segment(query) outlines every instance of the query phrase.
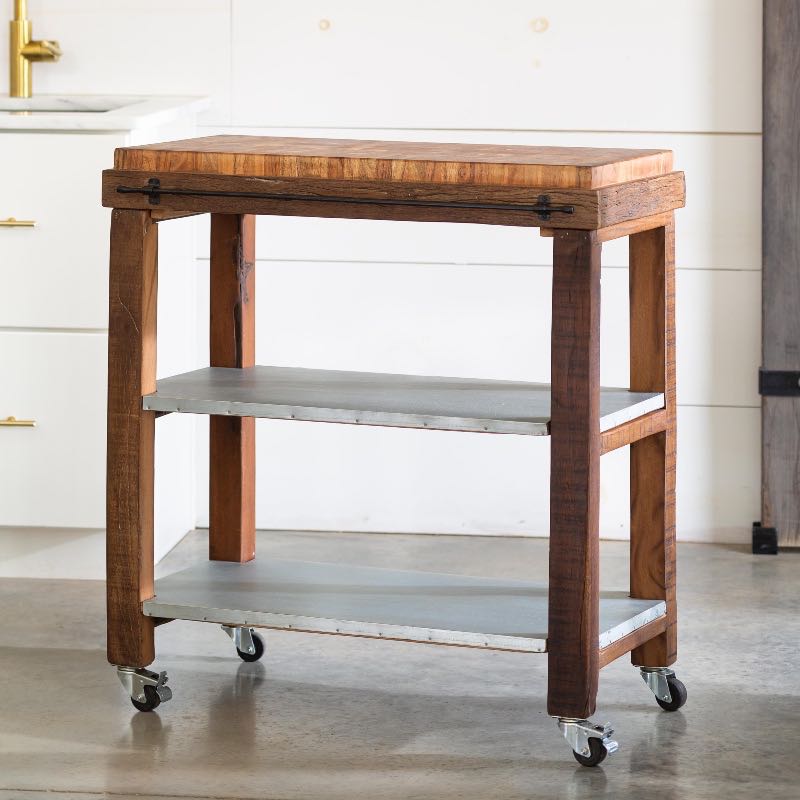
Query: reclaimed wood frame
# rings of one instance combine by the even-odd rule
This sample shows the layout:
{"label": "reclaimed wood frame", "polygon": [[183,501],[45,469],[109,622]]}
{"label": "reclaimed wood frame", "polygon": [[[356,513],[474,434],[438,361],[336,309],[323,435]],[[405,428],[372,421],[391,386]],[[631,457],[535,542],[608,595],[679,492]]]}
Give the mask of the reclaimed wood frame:
{"label": "reclaimed wood frame", "polygon": [[[109,466],[109,661],[119,665],[142,667],[153,660],[153,620],[142,615],[141,602],[152,594],[152,435],[155,416],[141,410],[141,396],[155,388],[155,223],[202,212],[212,214],[212,364],[241,367],[253,364],[253,214],[350,218],[457,222],[538,227],[554,240],[552,352],[551,521],[548,650],[548,712],[555,717],[587,718],[594,712],[600,668],[629,652],[635,665],[666,667],[676,658],[674,493],[675,489],[674,210],[684,205],[684,174],[675,172],[594,189],[580,189],[313,178],[257,178],[233,175],[112,170],[103,173],[103,204],[114,209],[112,226],[108,460]],[[666,600],[667,614],[603,649],[599,648],[599,456],[626,445],[631,445],[631,596]],[[665,408],[600,434],[599,420],[600,256],[603,241],[630,236],[631,389],[665,393]],[[218,456],[225,470],[212,473],[212,558],[244,562],[254,555],[252,419],[239,427],[212,423],[212,464]],[[462,208],[457,203],[530,204],[545,193],[552,203],[574,205],[574,214],[555,214],[547,220],[527,210]],[[154,177],[165,187],[179,187],[201,192],[190,196],[161,195],[156,204],[145,194],[118,193],[119,186],[143,187]],[[314,201],[201,194],[205,191],[314,195]],[[402,206],[392,201],[406,198],[451,202],[451,207]],[[357,206],[324,201],[328,197],[357,197],[374,203]],[[224,519],[234,523],[227,533],[213,529]]]}
{"label": "reclaimed wood frame", "polygon": [[[210,231],[210,367],[244,368],[255,365],[255,217],[250,215],[212,213]],[[255,558],[255,418],[211,415],[209,422],[209,559],[243,563]]]}

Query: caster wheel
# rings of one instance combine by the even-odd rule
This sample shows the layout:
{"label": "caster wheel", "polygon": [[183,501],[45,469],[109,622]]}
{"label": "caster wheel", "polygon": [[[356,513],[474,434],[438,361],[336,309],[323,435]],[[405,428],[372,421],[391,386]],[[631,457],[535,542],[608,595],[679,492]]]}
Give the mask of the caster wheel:
{"label": "caster wheel", "polygon": [[661,708],[666,711],[671,712],[678,710],[686,703],[688,695],[687,690],[684,684],[674,676],[669,676],[667,680],[672,700],[669,702],[664,701],[656,697],[656,701]]}
{"label": "caster wheel", "polygon": [[255,653],[251,654],[243,651],[236,648],[239,656],[244,662],[256,662],[264,655],[264,643],[262,638],[258,634],[254,633],[252,635],[252,639],[255,649]]}
{"label": "caster wheel", "polygon": [[601,739],[596,737],[592,737],[588,741],[590,752],[589,756],[585,756],[573,751],[576,761],[583,766],[590,767],[594,767],[602,763],[608,754],[608,752]]}
{"label": "caster wheel", "polygon": [[132,705],[139,711],[144,712],[150,712],[156,709],[161,703],[161,699],[158,693],[154,687],[148,685],[143,688],[146,699],[144,702],[131,698]]}

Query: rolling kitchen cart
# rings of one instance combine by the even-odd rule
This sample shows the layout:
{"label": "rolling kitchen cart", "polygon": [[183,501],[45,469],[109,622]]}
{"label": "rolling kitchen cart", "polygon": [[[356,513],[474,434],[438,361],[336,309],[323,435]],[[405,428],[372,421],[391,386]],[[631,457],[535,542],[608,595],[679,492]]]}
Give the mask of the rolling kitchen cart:
{"label": "rolling kitchen cart", "polygon": [[[686,690],[670,668],[676,659],[675,506],[674,212],[685,203],[683,173],[672,171],[671,151],[416,143],[230,136],[216,136],[116,150],[115,168],[103,174],[103,204],[111,208],[107,513],[108,658],[137,709],[149,711],[172,696],[165,674],[145,669],[154,659],[154,627],[175,618],[221,624],[244,660],[256,660],[264,652],[259,627],[548,654],[548,709],[581,763],[594,766],[617,747],[611,727],[592,723],[600,668],[628,652],[661,707],[674,711],[686,701]],[[468,223],[537,227],[553,240],[551,384],[255,366],[255,214]],[[320,563],[255,560],[255,417],[551,437],[549,587],[526,582]],[[153,557],[154,437],[157,417],[170,413],[210,414],[210,560],[154,582]],[[210,367],[156,381],[157,229],[167,219],[211,213]],[[601,243],[628,235],[630,250],[630,389],[601,389],[599,379]],[[631,474],[630,593],[599,591],[599,479],[600,455],[630,444]]]}

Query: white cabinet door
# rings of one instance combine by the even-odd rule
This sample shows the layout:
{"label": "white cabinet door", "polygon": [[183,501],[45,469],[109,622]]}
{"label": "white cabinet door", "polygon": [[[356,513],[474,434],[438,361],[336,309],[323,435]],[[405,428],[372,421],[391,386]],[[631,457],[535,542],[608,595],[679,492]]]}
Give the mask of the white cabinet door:
{"label": "white cabinet door", "polygon": [[0,227],[0,327],[24,327],[102,329],[107,327],[107,285],[109,210],[101,207],[101,170],[113,167],[114,148],[125,144],[125,134],[1,132],[0,140],[0,221],[10,217],[37,221],[34,228]]}
{"label": "white cabinet door", "polygon": [[0,525],[102,528],[105,524],[105,455],[106,335],[99,333],[55,333],[1,332],[0,337],[0,418],[35,419],[36,427],[0,427]]}

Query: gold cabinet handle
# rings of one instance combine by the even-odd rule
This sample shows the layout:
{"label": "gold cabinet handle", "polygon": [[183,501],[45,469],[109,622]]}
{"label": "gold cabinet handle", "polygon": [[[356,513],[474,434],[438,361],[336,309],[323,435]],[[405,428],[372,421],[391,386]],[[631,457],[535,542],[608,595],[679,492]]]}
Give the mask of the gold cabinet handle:
{"label": "gold cabinet handle", "polygon": [[36,420],[17,420],[14,416],[10,416],[5,419],[0,419],[0,427],[36,427]]}
{"label": "gold cabinet handle", "polygon": [[36,220],[18,220],[13,217],[10,217],[4,220],[0,220],[0,227],[36,227]]}

